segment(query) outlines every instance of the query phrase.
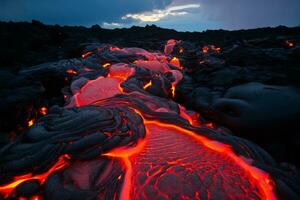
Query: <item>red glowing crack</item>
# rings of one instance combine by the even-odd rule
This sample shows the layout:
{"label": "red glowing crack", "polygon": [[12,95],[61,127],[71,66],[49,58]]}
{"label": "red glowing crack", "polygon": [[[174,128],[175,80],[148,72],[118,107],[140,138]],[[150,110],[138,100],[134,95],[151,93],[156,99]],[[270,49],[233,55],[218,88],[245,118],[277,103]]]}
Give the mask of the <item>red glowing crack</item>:
{"label": "red glowing crack", "polygon": [[0,186],[0,191],[3,195],[6,199],[16,187],[23,182],[30,180],[35,180],[33,179],[39,180],[40,183],[43,184],[50,174],[51,174],[56,171],[63,169],[69,165],[69,162],[67,161],[69,158],[70,157],[66,154],[67,155],[62,155],[54,165],[47,171],[41,174],[37,174],[35,175],[31,173],[19,176],[14,177],[14,178],[13,182],[2,186]]}

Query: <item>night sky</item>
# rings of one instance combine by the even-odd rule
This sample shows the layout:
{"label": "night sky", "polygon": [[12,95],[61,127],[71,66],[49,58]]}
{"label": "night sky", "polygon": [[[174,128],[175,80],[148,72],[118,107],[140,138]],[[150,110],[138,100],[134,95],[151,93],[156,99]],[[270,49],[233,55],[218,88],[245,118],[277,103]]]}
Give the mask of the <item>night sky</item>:
{"label": "night sky", "polygon": [[161,27],[170,28],[182,31],[200,31],[208,29],[244,29],[278,25],[295,26],[300,25],[300,0],[0,0],[0,20],[9,21],[30,21],[34,19],[38,20],[46,24],[77,25],[90,26],[96,24],[106,28],[116,28],[136,26],[144,26],[147,24],[154,24]]}

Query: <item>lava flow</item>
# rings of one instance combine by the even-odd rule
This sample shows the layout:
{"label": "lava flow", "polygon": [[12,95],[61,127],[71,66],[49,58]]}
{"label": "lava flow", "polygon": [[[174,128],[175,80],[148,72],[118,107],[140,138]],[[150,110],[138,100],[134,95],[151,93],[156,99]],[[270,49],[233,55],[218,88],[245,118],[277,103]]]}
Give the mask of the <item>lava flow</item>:
{"label": "lava flow", "polygon": [[118,158],[122,158],[127,170],[121,194],[121,199],[206,199],[265,199],[272,200],[276,199],[272,189],[268,175],[262,171],[250,165],[244,160],[234,154],[228,146],[215,141],[211,141],[193,132],[174,125],[153,121],[144,120],[144,123],[148,132],[147,137],[136,147],[132,149],[116,149],[104,155]]}
{"label": "lava flow", "polygon": [[63,169],[69,164],[67,160],[70,157],[67,155],[62,155],[58,160],[49,170],[44,173],[35,175],[31,173],[19,176],[14,177],[14,179],[12,183],[6,185],[0,186],[0,191],[3,196],[7,198],[15,188],[16,187],[20,184],[26,181],[31,180],[37,180],[42,184],[45,182],[49,175],[56,171]]}
{"label": "lava flow", "polygon": [[[138,143],[136,147],[128,148],[123,147],[115,149],[103,155],[122,159],[126,169],[126,174],[121,192],[120,199],[184,199],[224,199],[225,197],[231,199],[277,199],[273,193],[269,178],[267,174],[257,168],[253,167],[244,160],[233,153],[229,146],[208,139],[193,132],[174,125],[157,121],[146,120],[139,110],[135,110],[144,119],[144,125],[147,131],[146,137]],[[152,80],[142,87],[146,89],[152,86]],[[85,94],[93,94],[89,90],[81,91],[81,96]],[[154,69],[163,71],[167,69],[153,66]],[[173,97],[175,92],[175,84],[172,84],[172,91]],[[109,74],[109,77],[119,76],[117,72],[113,75]],[[110,91],[117,90],[117,85],[115,85]],[[186,116],[190,116],[185,113],[185,109],[180,110]],[[106,98],[111,96],[108,92]],[[148,69],[152,67],[147,65]],[[129,75],[123,79],[129,78]],[[101,96],[99,100],[104,99]]]}
{"label": "lava flow", "polygon": [[[51,169],[40,175],[28,175],[14,178],[13,182],[0,187],[0,193],[7,198],[19,184],[25,181],[35,179],[39,180],[41,185],[45,182],[49,175],[58,170],[67,170],[59,176],[63,187],[78,180],[86,183],[76,183],[75,186],[86,191],[90,189],[89,197],[83,195],[82,199],[114,199],[118,198],[122,200],[135,199],[256,199],[275,200],[274,185],[272,179],[268,173],[253,165],[250,158],[236,154],[231,145],[220,140],[210,138],[203,132],[211,130],[197,122],[199,114],[190,112],[167,97],[174,97],[176,85],[183,77],[181,71],[184,67],[180,65],[179,58],[147,52],[134,48],[122,49],[115,47],[111,47],[107,50],[114,55],[143,55],[147,60],[137,60],[133,63],[103,64],[106,73],[92,80],[80,79],[73,81],[71,88],[74,94],[67,96],[66,112],[54,116],[63,120],[73,120],[75,124],[62,130],[62,136],[72,138],[62,140],[63,146],[61,151],[71,154],[72,159],[80,161],[83,156],[80,151],[85,148],[86,154],[85,160],[92,160],[101,157],[104,164],[99,172],[88,171],[89,174],[84,176],[71,170],[67,171],[73,160],[66,162],[62,156]],[[102,120],[98,128],[93,127],[94,123],[82,122],[82,124],[73,117],[63,116],[72,113],[74,109],[86,108],[87,116],[94,116],[98,108],[102,108],[93,120]],[[113,165],[106,164],[112,160],[120,160],[122,173],[113,172]],[[77,139],[79,133],[74,126],[81,130],[85,126],[90,126],[82,137],[84,142],[75,142],[70,139]],[[165,47],[165,53],[170,55],[177,42],[174,40],[170,40]],[[81,56],[85,58],[93,57],[93,53],[89,52]],[[87,132],[95,129],[97,131],[89,136]],[[108,190],[104,196],[94,195]],[[56,193],[50,188],[46,194]],[[55,200],[55,195],[47,198]],[[99,140],[99,149],[97,149],[97,140]],[[92,146],[84,148],[87,143]],[[36,136],[34,132],[28,136]],[[69,134],[75,129],[75,134]],[[72,74],[77,75],[73,71],[69,70]],[[131,123],[138,123],[134,127]],[[58,125],[53,129],[62,127]],[[137,132],[143,133],[137,136]],[[33,128],[39,126],[35,124]],[[104,183],[104,179],[109,181]]]}

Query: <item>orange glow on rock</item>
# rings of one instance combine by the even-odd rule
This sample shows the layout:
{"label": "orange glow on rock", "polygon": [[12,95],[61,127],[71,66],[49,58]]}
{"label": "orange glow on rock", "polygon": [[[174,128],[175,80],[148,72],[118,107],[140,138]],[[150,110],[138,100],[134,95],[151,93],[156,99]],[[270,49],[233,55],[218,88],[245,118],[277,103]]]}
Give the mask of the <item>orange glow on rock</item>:
{"label": "orange glow on rock", "polygon": [[28,121],[27,125],[29,126],[27,127],[30,127],[34,125],[35,119],[30,119],[32,120]]}
{"label": "orange glow on rock", "polygon": [[152,81],[151,80],[145,85],[144,85],[143,89],[144,87],[144,91],[145,90],[151,86],[152,86]]}
{"label": "orange glow on rock", "polygon": [[88,52],[87,52],[83,54],[82,53],[82,58],[86,58],[87,57],[93,53],[94,52],[90,51]]}
{"label": "orange glow on rock", "polygon": [[173,82],[172,84],[171,91],[173,99],[175,96],[175,94],[176,86]]}
{"label": "orange glow on rock", "polygon": [[211,123],[205,124],[205,126],[209,128],[214,128],[214,125]]}
{"label": "orange glow on rock", "polygon": [[181,64],[180,66],[180,61],[177,57],[173,57],[170,61],[170,64],[178,68],[178,69],[182,69]]}
{"label": "orange glow on rock", "polygon": [[11,193],[14,189],[16,187],[20,184],[25,181],[37,179],[42,184],[43,184],[50,174],[51,174],[56,171],[66,168],[69,164],[67,161],[68,156],[66,155],[62,155],[58,160],[47,172],[40,174],[35,175],[31,174],[31,173],[19,176],[14,177],[13,183],[12,181],[11,183],[1,186],[0,187],[0,193],[4,195],[5,198],[7,198]]}
{"label": "orange glow on rock", "polygon": [[182,48],[181,49],[180,47],[179,52],[181,55],[184,51],[184,49]]}
{"label": "orange glow on rock", "polygon": [[207,45],[203,47],[202,46],[202,51],[205,55],[206,54],[210,51],[212,51],[218,53],[222,50],[221,49],[220,47],[216,47],[215,45]]}
{"label": "orange glow on rock", "polygon": [[191,125],[195,125],[193,126],[198,125],[200,125],[196,122],[194,122],[194,119],[188,114],[187,113],[185,107],[184,107],[180,105],[178,105],[179,107],[179,112],[180,110],[179,114],[182,118],[186,119],[190,124]]}
{"label": "orange glow on rock", "polygon": [[38,196],[33,196],[29,198],[21,197],[19,197],[18,200],[42,200],[42,198]]}
{"label": "orange glow on rock", "polygon": [[202,46],[202,51],[204,54],[208,53],[209,49],[209,47],[208,46],[204,46],[203,48]]}
{"label": "orange glow on rock", "polygon": [[293,41],[287,40],[285,42],[287,46],[287,47],[292,48],[296,45],[292,42]]}
{"label": "orange glow on rock", "polygon": [[73,69],[67,69],[66,73],[67,73],[71,75],[77,75],[79,73]]}
{"label": "orange glow on rock", "polygon": [[49,110],[45,107],[41,107],[39,111],[41,115],[46,115],[48,111]]}
{"label": "orange glow on rock", "polygon": [[40,200],[42,199],[38,196],[34,196],[29,200]]}
{"label": "orange glow on rock", "polygon": [[101,66],[104,68],[106,68],[110,66],[112,64],[108,63],[106,63]]}
{"label": "orange glow on rock", "polygon": [[119,175],[117,179],[120,180],[122,179],[122,175]]}

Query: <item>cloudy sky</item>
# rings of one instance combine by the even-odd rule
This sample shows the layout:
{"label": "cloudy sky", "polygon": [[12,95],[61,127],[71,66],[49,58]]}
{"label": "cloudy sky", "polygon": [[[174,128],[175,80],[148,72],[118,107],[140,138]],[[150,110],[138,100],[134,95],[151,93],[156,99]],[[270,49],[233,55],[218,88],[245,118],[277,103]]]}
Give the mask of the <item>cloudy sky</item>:
{"label": "cloudy sky", "polygon": [[300,0],[0,0],[0,20],[9,21],[30,21],[34,19],[41,21],[46,24],[77,25],[90,26],[96,24],[108,28],[114,28],[129,27],[133,25],[144,26],[147,24],[155,24],[162,27],[171,28],[182,31],[200,31],[208,29],[242,29],[281,25],[292,26],[296,26],[300,25]]}

